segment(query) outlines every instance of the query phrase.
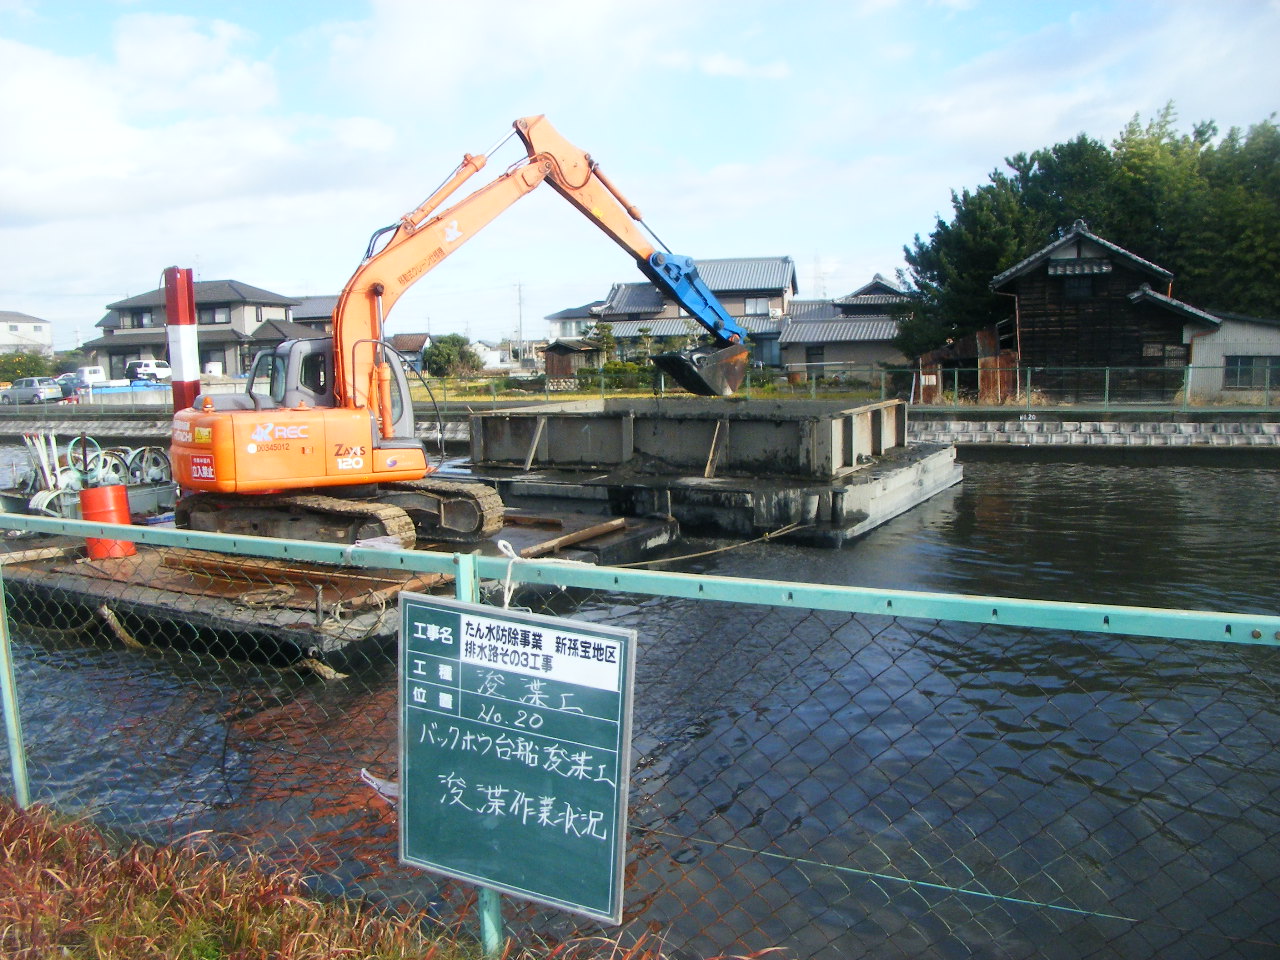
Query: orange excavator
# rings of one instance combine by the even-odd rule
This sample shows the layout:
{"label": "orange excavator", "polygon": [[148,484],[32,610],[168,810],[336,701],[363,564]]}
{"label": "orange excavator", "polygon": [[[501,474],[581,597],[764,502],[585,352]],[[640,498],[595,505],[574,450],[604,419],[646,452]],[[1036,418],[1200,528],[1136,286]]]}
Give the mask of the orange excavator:
{"label": "orange excavator", "polygon": [[386,536],[408,548],[420,538],[465,541],[489,537],[501,527],[503,508],[497,492],[482,483],[439,480],[416,433],[408,382],[400,355],[382,339],[386,317],[402,294],[512,204],[545,181],[631,255],[644,275],[677,301],[707,330],[713,342],[690,351],[654,356],[654,363],[688,390],[703,395],[729,395],[740,385],[748,364],[747,336],[702,281],[692,259],[658,250],[640,230],[641,214],[609,181],[591,157],[562,138],[543,116],[518,119],[513,127],[528,156],[483,187],[437,213],[441,205],[486,164],[488,155],[467,155],[446,182],[416,209],[372,236],[363,261],[343,289],[334,312],[332,337],[289,340],[255,357],[246,392],[197,395],[192,406],[174,412],[170,454],[175,478],[184,492],[175,512],[178,527],[346,544]]}

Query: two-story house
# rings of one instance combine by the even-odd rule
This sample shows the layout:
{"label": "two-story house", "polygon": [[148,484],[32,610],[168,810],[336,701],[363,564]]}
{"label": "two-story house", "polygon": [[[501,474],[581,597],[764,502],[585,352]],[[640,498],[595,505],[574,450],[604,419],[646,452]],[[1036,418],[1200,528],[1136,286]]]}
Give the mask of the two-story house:
{"label": "two-story house", "polygon": [[1037,382],[1058,393],[1088,396],[1104,388],[1116,396],[1137,389],[1153,399],[1167,399],[1183,389],[1203,399],[1226,392],[1280,387],[1280,323],[1271,320],[1210,312],[1172,297],[1173,273],[1093,233],[1081,219],[1061,236],[992,279],[991,290],[1012,297],[1011,334],[1000,337],[1021,368],[1037,368]]}
{"label": "two-story house", "polygon": [[52,328],[50,322],[23,313],[12,311],[0,311],[0,353],[33,353],[51,357],[53,353],[52,338]]}
{"label": "two-story house", "polygon": [[[778,362],[778,337],[780,322],[797,290],[795,265],[789,256],[696,260],[699,275],[728,311],[751,336],[752,360],[775,366]],[[602,322],[610,325],[620,360],[643,355],[647,349],[657,350],[663,341],[697,338],[706,332],[679,304],[664,297],[657,287],[647,282],[615,283],[605,300],[551,315],[553,339],[574,339]]]}
{"label": "two-story house", "polygon": [[819,373],[833,364],[871,365],[875,364],[904,365],[908,360],[892,343],[898,333],[898,321],[891,311],[908,300],[901,290],[877,273],[871,281],[847,295],[833,300],[792,300],[779,337],[781,363],[790,371],[816,369]]}
{"label": "two-story house", "polygon": [[[255,353],[287,338],[319,336],[317,329],[296,324],[291,320],[291,310],[300,301],[235,281],[198,281],[193,285],[198,328],[197,336],[201,371],[237,375],[246,372]],[[107,305],[108,312],[97,324],[103,335],[81,345],[81,349],[109,371],[111,378],[124,378],[126,362],[135,359],[168,359],[165,301],[165,291],[161,288]]]}

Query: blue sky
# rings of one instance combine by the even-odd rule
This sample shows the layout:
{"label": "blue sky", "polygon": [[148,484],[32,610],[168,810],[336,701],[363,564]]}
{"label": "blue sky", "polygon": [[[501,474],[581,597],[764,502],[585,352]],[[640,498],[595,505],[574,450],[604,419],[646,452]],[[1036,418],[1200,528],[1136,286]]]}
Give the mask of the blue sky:
{"label": "blue sky", "polygon": [[[788,255],[797,261],[801,297],[839,296],[902,265],[902,248],[949,209],[950,190],[976,186],[1007,157],[1084,133],[1109,143],[1136,113],[1146,120],[1173,100],[1183,130],[1204,119],[1247,128],[1280,108],[1280,3],[1275,0],[1079,2],[686,0],[679,4],[396,0],[281,2],[146,0],[0,0],[0,307],[51,320],[58,349],[92,337],[107,303],[157,287],[166,265],[190,266],[204,280],[235,279],[290,296],[337,293],[355,268],[371,233],[412,209],[449,174],[465,152],[485,152],[523,115],[542,114],[596,159],[673,251],[699,258]],[[547,314],[604,297],[612,283],[641,279],[625,254],[547,188],[527,197],[417,284],[391,315],[388,331],[460,332],[474,339],[545,335]],[[522,154],[509,143],[488,168],[495,174]]]}

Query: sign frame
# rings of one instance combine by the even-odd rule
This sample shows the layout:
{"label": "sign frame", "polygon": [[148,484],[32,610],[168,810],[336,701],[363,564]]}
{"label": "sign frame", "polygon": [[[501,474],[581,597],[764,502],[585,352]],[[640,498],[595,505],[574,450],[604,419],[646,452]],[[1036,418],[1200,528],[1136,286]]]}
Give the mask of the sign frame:
{"label": "sign frame", "polygon": [[398,661],[400,798],[399,857],[402,863],[613,924],[621,924],[628,815],[636,630],[402,591]]}

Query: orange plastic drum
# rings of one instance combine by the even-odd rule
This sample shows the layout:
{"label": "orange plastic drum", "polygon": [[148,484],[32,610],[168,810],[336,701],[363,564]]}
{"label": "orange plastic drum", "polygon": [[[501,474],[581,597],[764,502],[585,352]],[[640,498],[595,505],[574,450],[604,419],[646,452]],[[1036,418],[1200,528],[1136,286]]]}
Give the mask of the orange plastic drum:
{"label": "orange plastic drum", "polygon": [[[85,488],[79,492],[82,520],[126,524],[131,522],[126,488],[120,485]],[[94,559],[133,556],[136,552],[136,546],[130,541],[86,537],[86,546],[88,557]]]}

